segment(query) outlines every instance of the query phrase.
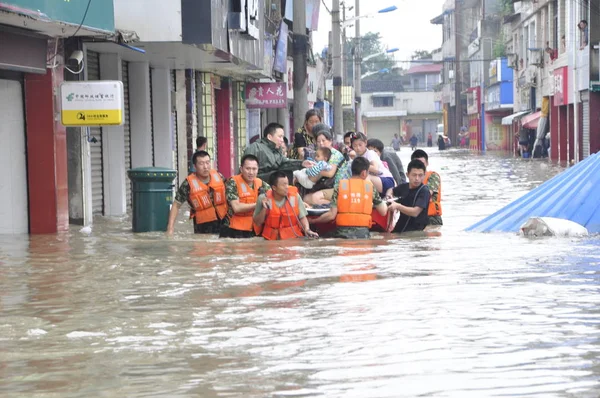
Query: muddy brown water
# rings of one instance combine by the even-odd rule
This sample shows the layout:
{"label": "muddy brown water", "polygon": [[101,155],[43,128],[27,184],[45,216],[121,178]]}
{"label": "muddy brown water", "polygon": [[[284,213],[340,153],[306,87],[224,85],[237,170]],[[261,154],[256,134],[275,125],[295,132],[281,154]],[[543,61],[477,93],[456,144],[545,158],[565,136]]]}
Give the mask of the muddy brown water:
{"label": "muddy brown water", "polygon": [[[600,254],[598,237],[529,239],[510,234],[463,233],[464,229],[562,170],[545,162],[505,159],[499,155],[482,156],[459,151],[431,152],[431,167],[442,173],[445,226],[435,231],[403,236],[380,235],[369,241],[301,240],[284,244],[259,240],[232,241],[194,236],[182,213],[173,239],[166,239],[162,233],[132,234],[129,219],[97,219],[90,235],[82,234],[75,225],[69,233],[45,236],[0,236],[0,397],[270,397],[596,397],[600,395]],[[405,148],[400,153],[406,165],[410,152]]]}

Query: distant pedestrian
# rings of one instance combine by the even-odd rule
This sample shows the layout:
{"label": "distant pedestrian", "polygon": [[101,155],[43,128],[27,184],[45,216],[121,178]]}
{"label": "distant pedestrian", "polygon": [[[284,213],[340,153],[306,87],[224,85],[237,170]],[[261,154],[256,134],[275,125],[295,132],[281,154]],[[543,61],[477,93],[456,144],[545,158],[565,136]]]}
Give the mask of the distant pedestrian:
{"label": "distant pedestrian", "polygon": [[445,143],[443,135],[441,134],[442,133],[438,134],[438,136],[437,142],[438,146],[439,151],[447,149],[445,147]]}
{"label": "distant pedestrian", "polygon": [[392,139],[391,144],[392,148],[396,151],[400,151],[401,141],[397,133],[395,135],[394,133],[394,138]]}
{"label": "distant pedestrian", "polygon": [[427,141],[427,145],[428,147],[432,147],[433,145],[432,134],[430,133],[432,132],[428,133]]}
{"label": "distant pedestrian", "polygon": [[410,141],[411,147],[413,151],[417,149],[418,139],[418,137],[417,136],[413,134],[410,139]]}

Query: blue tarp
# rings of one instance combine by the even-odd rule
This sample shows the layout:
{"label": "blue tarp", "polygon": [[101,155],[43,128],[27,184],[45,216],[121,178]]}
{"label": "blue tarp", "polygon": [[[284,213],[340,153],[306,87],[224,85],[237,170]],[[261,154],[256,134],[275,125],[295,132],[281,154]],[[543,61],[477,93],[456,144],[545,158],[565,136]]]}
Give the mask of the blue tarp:
{"label": "blue tarp", "polygon": [[522,224],[532,217],[553,217],[573,221],[587,228],[590,233],[600,233],[600,153],[596,153],[539,186],[510,204],[479,222],[467,228],[466,231],[483,232],[518,232]]}

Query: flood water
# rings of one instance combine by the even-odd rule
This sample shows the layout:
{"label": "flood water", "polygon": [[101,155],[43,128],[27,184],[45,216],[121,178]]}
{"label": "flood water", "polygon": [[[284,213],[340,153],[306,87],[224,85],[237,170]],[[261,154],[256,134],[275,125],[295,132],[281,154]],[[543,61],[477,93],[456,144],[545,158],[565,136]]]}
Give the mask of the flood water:
{"label": "flood water", "polygon": [[[402,236],[378,236],[370,241],[304,240],[283,244],[256,239],[244,241],[205,240],[193,235],[182,213],[175,237],[167,240],[162,233],[131,234],[129,220],[98,220],[90,235],[81,234],[78,227],[60,236],[0,236],[0,396],[15,397],[455,397],[594,397],[600,396],[600,237],[527,239],[511,234],[463,233],[464,229],[562,170],[547,163],[449,151],[431,154],[430,164],[443,175],[444,226],[439,231]],[[406,165],[410,150],[403,148],[400,154]]]}

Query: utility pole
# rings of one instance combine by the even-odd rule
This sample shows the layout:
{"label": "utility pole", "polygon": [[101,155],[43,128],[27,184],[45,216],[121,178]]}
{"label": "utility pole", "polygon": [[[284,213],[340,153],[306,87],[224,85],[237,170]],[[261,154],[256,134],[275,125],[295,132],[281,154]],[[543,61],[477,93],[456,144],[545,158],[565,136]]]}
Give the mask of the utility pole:
{"label": "utility pole", "polygon": [[[342,57],[341,61],[342,73],[342,84],[349,85],[348,78],[347,67],[348,61],[346,45],[346,24],[344,24],[342,28],[341,51]],[[346,21],[346,2],[342,0],[341,4],[342,12],[342,23]]]}
{"label": "utility pole", "polygon": [[452,135],[449,132],[449,136],[451,139],[453,144],[456,145],[457,135],[462,126],[462,107],[461,98],[462,82],[461,51],[461,39],[462,35],[460,31],[460,19],[462,15],[462,10],[458,9],[463,1],[455,0],[455,48],[456,46],[455,53],[455,122],[454,131]]}
{"label": "utility pole", "polygon": [[[354,103],[355,107],[355,132],[362,132],[362,118],[361,95],[361,78],[362,70],[361,72],[362,54],[361,47],[360,24],[360,20],[358,17],[355,22],[355,48],[354,52],[355,72],[354,80],[355,79],[354,87],[355,93]],[[360,0],[355,0],[355,16],[360,17]]]}
{"label": "utility pole", "polygon": [[334,134],[342,136],[343,132],[342,90],[341,56],[340,33],[340,0],[333,0],[332,3],[332,51],[333,73],[334,121]]}
{"label": "utility pole", "polygon": [[304,1],[294,1],[293,8],[294,15],[293,28],[293,58],[294,72],[293,76],[294,92],[294,102],[293,106],[294,118],[294,130],[303,125],[304,121],[304,116],[308,109],[307,82],[307,65],[308,37],[306,33],[306,6]]}

